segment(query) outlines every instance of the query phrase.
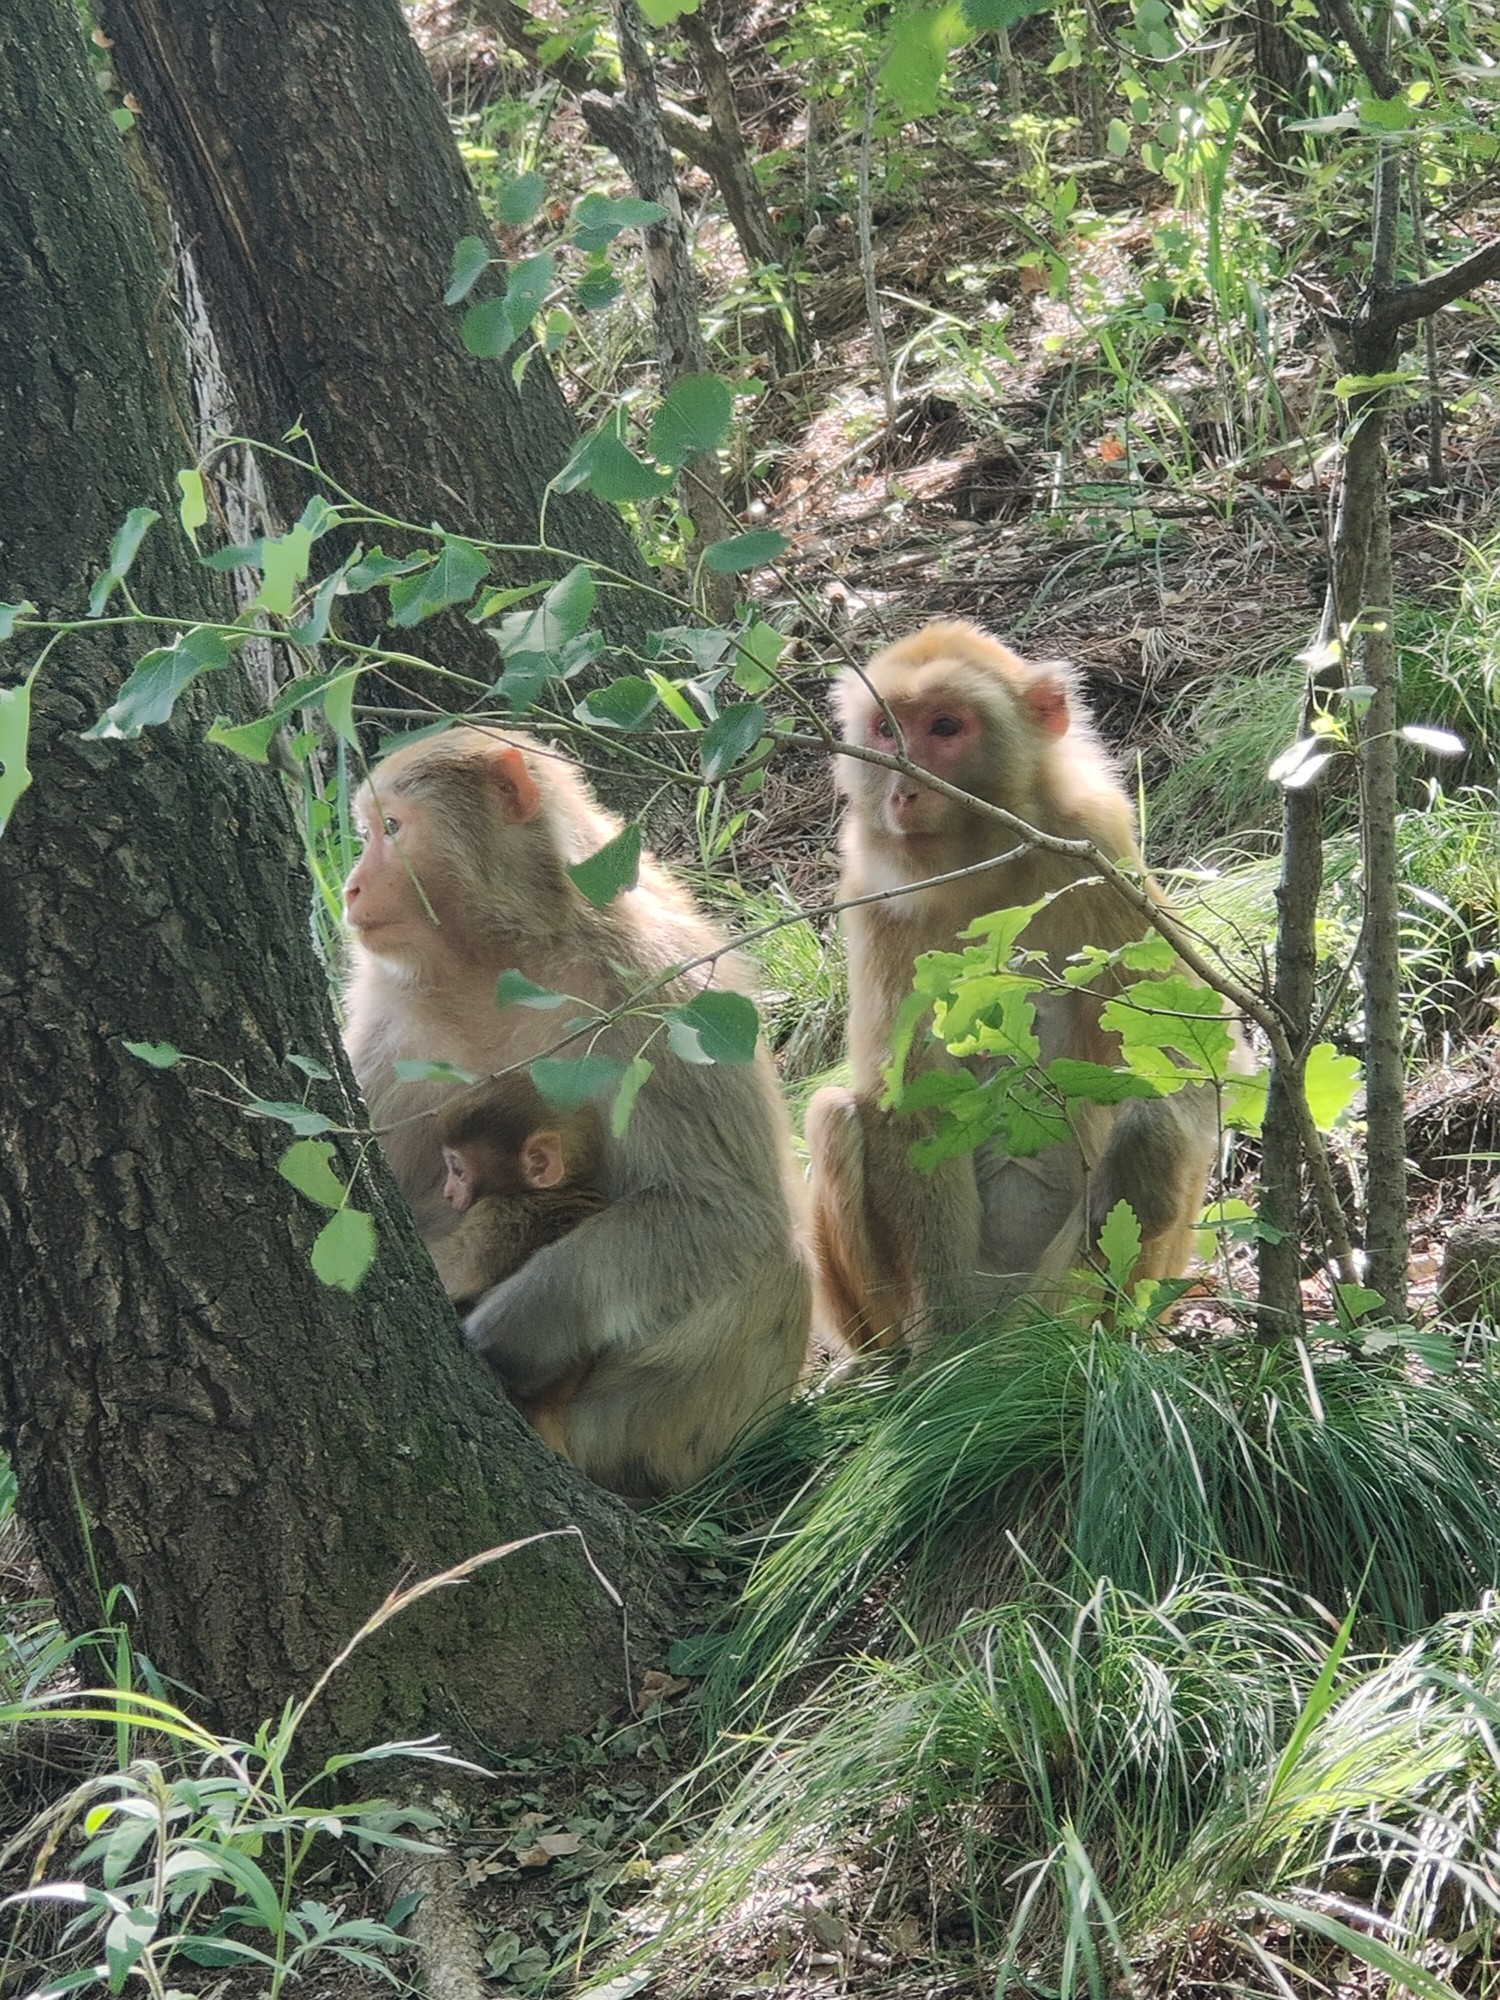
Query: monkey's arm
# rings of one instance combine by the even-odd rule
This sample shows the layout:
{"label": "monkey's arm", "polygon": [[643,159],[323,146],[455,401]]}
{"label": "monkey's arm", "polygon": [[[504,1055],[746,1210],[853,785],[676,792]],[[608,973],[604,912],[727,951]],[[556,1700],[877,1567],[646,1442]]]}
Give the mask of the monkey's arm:
{"label": "monkey's arm", "polygon": [[483,1299],[465,1323],[468,1337],[518,1397],[535,1396],[582,1360],[644,1347],[700,1339],[705,1313],[740,1300],[739,1318],[753,1319],[756,1297],[798,1263],[773,1114],[779,1111],[767,1065],[689,1065],[666,1056],[636,1101],[625,1133],[612,1143],[602,1172],[608,1207],[541,1251]]}
{"label": "monkey's arm", "polygon": [[564,1236],[604,1207],[604,1196],[595,1188],[579,1186],[509,1195],[484,1195],[459,1220],[452,1234],[432,1245],[430,1253],[449,1298],[462,1309],[472,1306],[485,1292],[515,1272],[540,1249]]}
{"label": "monkey's arm", "polygon": [[920,1118],[895,1118],[848,1089],[833,1087],[818,1092],[807,1109],[806,1134],[812,1160],[815,1239],[824,1279],[844,1337],[854,1346],[887,1345],[903,1333],[918,1343],[950,1327],[977,1304],[975,1270],[980,1258],[981,1206],[973,1163],[968,1157],[940,1163],[933,1173],[924,1172],[910,1160],[910,1146],[922,1135]]}

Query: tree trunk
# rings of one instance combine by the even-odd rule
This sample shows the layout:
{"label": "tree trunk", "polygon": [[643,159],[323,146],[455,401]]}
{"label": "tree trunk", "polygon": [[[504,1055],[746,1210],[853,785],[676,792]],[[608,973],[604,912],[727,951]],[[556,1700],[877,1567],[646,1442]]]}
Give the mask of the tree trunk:
{"label": "tree trunk", "polygon": [[[140,103],[138,127],[196,262],[246,430],[271,441],[300,423],[325,470],[360,498],[410,521],[522,545],[536,542],[543,486],[563,465],[576,435],[570,412],[540,355],[516,384],[507,363],[473,358],[460,341],[461,312],[442,304],[456,242],[489,233],[397,0],[116,0],[98,0],[119,77]],[[584,491],[549,499],[549,540],[635,578],[643,569],[617,513]],[[456,613],[421,628],[443,663],[495,678],[494,644]],[[649,621],[631,592],[602,592],[600,620],[612,640],[638,640]],[[270,459],[266,476],[287,519],[299,513],[311,482]],[[563,564],[517,554],[511,581],[556,573]]]}
{"label": "tree trunk", "polygon": [[[626,87],[620,98],[587,100],[590,123],[611,134],[609,143],[630,175],[639,198],[660,205],[665,215],[643,231],[645,263],[652,296],[660,378],[664,392],[686,377],[709,372],[710,364],[699,317],[699,291],[675,173],[663,133],[654,66],[636,0],[614,0],[614,22]],[[679,499],[698,536],[697,554],[738,526],[725,504],[716,456],[706,452],[684,466],[678,480]],[[721,625],[733,618],[734,579],[702,569],[702,589],[712,618]]]}
{"label": "tree trunk", "polygon": [[[93,626],[50,653],[35,683],[32,779],[0,844],[0,1241],[0,1430],[66,1626],[79,1632],[99,1623],[98,1589],[127,1584],[137,1606],[132,1637],[158,1668],[202,1696],[208,1721],[243,1734],[306,1687],[391,1589],[537,1529],[574,1522],[630,1604],[629,1667],[619,1617],[569,1537],[540,1543],[407,1611],[354,1655],[313,1714],[319,1740],[348,1745],[435,1730],[509,1745],[582,1727],[625,1698],[630,1674],[651,1658],[670,1602],[659,1555],[635,1518],[550,1456],[464,1347],[403,1203],[373,1155],[355,1191],[378,1225],[381,1255],[355,1296],[322,1287],[307,1260],[322,1214],[275,1173],[289,1131],[242,1115],[223,1074],[191,1065],[155,1072],[127,1054],[122,1038],[175,1041],[276,1099],[306,1088],[287,1056],[315,1057],[334,1074],[310,1093],[333,1120],[353,1122],[354,1094],[331,1034],[326,986],[309,944],[297,843],[276,778],[208,748],[186,716],[130,744],[83,739],[141,646],[131,627]],[[0,351],[0,568],[7,598],[32,597],[44,616],[73,615],[127,507],[149,502],[168,517],[149,534],[130,579],[139,602],[212,610],[206,576],[173,521],[178,376],[151,243],[86,63],[71,0],[13,0],[0,26],[0,254],[8,332]],[[0,652],[0,685],[16,686],[40,647],[24,630]]]}
{"label": "tree trunk", "polygon": [[764,315],[773,367],[781,375],[803,364],[810,357],[811,345],[797,284],[786,266],[787,245],[776,231],[766,200],[756,179],[740,123],[734,85],[726,58],[702,12],[684,14],[677,24],[694,55],[702,78],[715,144],[712,172],[751,274],[759,267],[780,269],[785,321],[774,308]]}
{"label": "tree trunk", "polygon": [[1286,129],[1288,121],[1306,116],[1308,77],[1305,51],[1287,27],[1287,12],[1282,0],[1252,0],[1250,9],[1253,43],[1252,89],[1266,156],[1284,169],[1293,156],[1297,141]]}

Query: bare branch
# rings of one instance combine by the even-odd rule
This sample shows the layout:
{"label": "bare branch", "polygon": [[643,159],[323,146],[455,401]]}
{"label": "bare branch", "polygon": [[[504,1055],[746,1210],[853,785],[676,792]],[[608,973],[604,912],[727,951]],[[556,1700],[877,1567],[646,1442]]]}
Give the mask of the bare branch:
{"label": "bare branch", "polygon": [[1494,240],[1452,266],[1416,283],[1408,284],[1370,302],[1359,316],[1374,334],[1391,333],[1403,326],[1430,316],[1482,284],[1500,276],[1500,239]]}
{"label": "bare branch", "polygon": [[1342,36],[1376,95],[1383,99],[1392,99],[1400,95],[1400,85],[1381,52],[1366,34],[1349,0],[1318,0],[1325,30],[1333,36]]}

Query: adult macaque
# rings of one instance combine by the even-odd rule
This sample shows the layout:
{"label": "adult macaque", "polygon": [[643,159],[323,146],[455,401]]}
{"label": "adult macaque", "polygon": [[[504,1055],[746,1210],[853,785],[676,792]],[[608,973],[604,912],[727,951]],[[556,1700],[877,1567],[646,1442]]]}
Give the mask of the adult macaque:
{"label": "adult macaque", "polygon": [[[810,1315],[808,1271],[796,1237],[786,1116],[765,1054],[752,1064],[691,1064],[673,1056],[649,1015],[634,1015],[589,1030],[588,1051],[627,1061],[649,1040],[653,1069],[620,1138],[605,1130],[597,1182],[607,1205],[489,1291],[467,1321],[467,1333],[523,1408],[535,1408],[576,1380],[553,1441],[591,1478],[633,1497],[687,1485],[714,1464],[745,1425],[788,1397],[804,1362]],[[553,1048],[570,1020],[611,1011],[640,986],[722,947],[722,940],[653,859],[642,859],[637,886],[595,909],[565,872],[618,834],[618,823],[596,806],[574,766],[524,736],[464,727],[399,749],[373,771],[354,808],[367,845],[344,890],[355,953],[347,989],[347,1047],[388,1158],[434,1252],[461,1220],[443,1198],[444,1172],[429,1113],[453,1095],[451,1085],[397,1080],[398,1059],[436,1060],[485,1076],[521,1069]],[[578,1003],[574,1008],[496,1007],[496,980],[506,969]],[[653,1000],[684,1003],[709,980],[738,988],[742,972],[722,957],[657,987]]]}
{"label": "adult macaque", "polygon": [[445,1168],[443,1196],[462,1218],[453,1232],[433,1245],[433,1259],[448,1296],[464,1312],[538,1251],[604,1208],[606,1198],[596,1184],[602,1145],[598,1112],[590,1105],[559,1118],[524,1077],[484,1092],[467,1094],[439,1116],[436,1133]]}
{"label": "adult macaque", "polygon": [[[1052,896],[1019,940],[1057,970],[1085,944],[1112,950],[1146,933],[1145,918],[1079,861],[1025,845],[996,821],[904,774],[842,757],[837,778],[847,802],[841,837],[841,898],[891,891],[889,899],[846,911],[853,1089],[825,1088],[811,1102],[805,1127],[812,1160],[815,1237],[833,1311],[846,1338],[861,1345],[955,1320],[1040,1275],[1057,1276],[1075,1264],[1121,1197],[1137,1212],[1143,1242],[1136,1277],[1163,1276],[1183,1268],[1219,1138],[1213,1093],[1196,1087],[1159,1099],[1074,1109],[1072,1139],[1026,1159],[1006,1156],[996,1141],[924,1173],[908,1157],[922,1122],[879,1110],[892,1030],[920,953],[952,947],[958,933],[981,914]],[[879,653],[862,675],[846,669],[833,697],[844,740],[907,760],[1049,834],[1092,842],[1111,860],[1139,864],[1131,807],[1064,666],[1030,664],[966,622],[935,623]],[[1118,1060],[1117,1039],[1100,1029],[1098,992],[1064,991],[1038,997],[1035,1016],[1043,1063],[1065,1055],[1110,1065]],[[909,885],[994,858],[995,864],[941,885],[908,890]],[[918,1065],[950,1060],[931,1047]]]}

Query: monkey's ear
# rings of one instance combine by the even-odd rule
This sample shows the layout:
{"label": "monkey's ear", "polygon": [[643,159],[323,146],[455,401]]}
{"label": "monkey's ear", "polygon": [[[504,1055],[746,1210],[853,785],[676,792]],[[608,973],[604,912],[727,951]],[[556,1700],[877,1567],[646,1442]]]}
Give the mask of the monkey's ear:
{"label": "monkey's ear", "polygon": [[1060,736],[1068,730],[1070,719],[1067,681],[1059,670],[1041,669],[1022,691],[1022,700],[1029,713],[1046,735]]}
{"label": "monkey's ear", "polygon": [[490,775],[501,798],[502,817],[509,823],[525,823],[537,816],[541,806],[541,791],[526,763],[523,753],[513,745],[499,744],[489,754]]}
{"label": "monkey's ear", "polygon": [[541,1130],[529,1134],[522,1147],[522,1170],[528,1186],[539,1189],[556,1186],[564,1179],[565,1166],[561,1133],[553,1130]]}

